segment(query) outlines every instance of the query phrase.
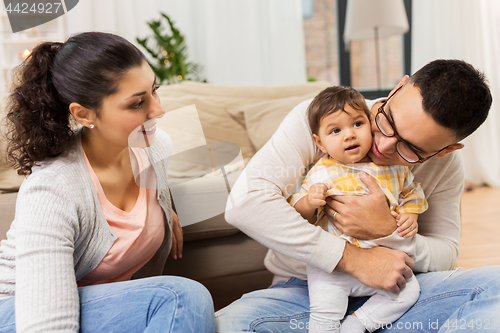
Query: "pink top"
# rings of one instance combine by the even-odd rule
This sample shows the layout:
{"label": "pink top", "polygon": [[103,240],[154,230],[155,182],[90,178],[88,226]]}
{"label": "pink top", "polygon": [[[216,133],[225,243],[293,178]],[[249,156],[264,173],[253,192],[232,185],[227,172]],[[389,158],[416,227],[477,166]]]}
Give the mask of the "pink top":
{"label": "pink top", "polygon": [[[156,190],[141,187],[136,204],[130,212],[123,211],[108,201],[97,177],[84,152],[84,157],[104,215],[107,221],[117,238],[108,252],[96,268],[77,282],[78,286],[84,286],[129,280],[136,272],[154,256],[164,239],[164,213],[156,198]],[[138,162],[139,169],[143,170],[149,166],[149,159],[144,149],[131,148]]]}

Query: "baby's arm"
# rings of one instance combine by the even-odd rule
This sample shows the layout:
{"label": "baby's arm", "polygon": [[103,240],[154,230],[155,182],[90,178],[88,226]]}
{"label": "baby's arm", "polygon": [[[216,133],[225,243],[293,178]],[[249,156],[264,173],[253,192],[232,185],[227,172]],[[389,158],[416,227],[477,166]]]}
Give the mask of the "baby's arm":
{"label": "baby's arm", "polygon": [[400,214],[394,213],[397,222],[398,228],[398,235],[406,238],[411,237],[417,234],[418,230],[418,224],[417,222],[418,218],[418,214],[414,213],[402,213]]}
{"label": "baby's arm", "polygon": [[428,207],[428,204],[420,184],[413,182],[413,174],[405,166],[405,175],[404,184],[400,196],[399,208],[400,214],[396,216],[399,236],[407,238],[416,235],[418,231],[418,223],[417,225],[418,215],[426,211]]}
{"label": "baby's arm", "polygon": [[322,183],[316,183],[311,186],[309,190],[308,194],[299,199],[295,204],[294,207],[302,216],[305,219],[312,223],[317,222],[313,220],[316,209],[320,208],[326,204],[325,197],[326,199],[326,193],[330,187],[329,185]]}

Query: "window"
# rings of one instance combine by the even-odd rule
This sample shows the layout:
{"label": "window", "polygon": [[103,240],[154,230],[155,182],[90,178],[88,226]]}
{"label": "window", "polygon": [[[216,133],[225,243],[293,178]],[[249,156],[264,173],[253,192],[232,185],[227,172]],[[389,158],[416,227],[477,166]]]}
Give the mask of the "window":
{"label": "window", "polygon": [[302,0],[302,7],[303,17],[304,19],[308,19],[312,17],[314,14],[314,0]]}
{"label": "window", "polygon": [[309,81],[320,80],[331,82],[334,85],[339,85],[338,40],[336,6],[336,0],[313,0],[312,15],[304,18],[303,22],[304,28],[306,55],[307,73]]}
{"label": "window", "polygon": [[[411,4],[412,0],[404,0],[406,12],[410,29],[403,37],[399,36],[395,36],[380,38],[379,48],[380,52],[380,71],[381,87],[378,88],[376,68],[376,46],[374,40],[355,41],[351,41],[350,50],[347,50],[343,42],[339,44],[340,80],[340,84],[351,86],[361,91],[365,97],[371,98],[387,96],[403,76],[411,73]],[[344,32],[344,27],[346,18],[347,0],[337,0],[338,31],[341,37]]]}
{"label": "window", "polygon": [[307,6],[309,11],[306,16],[304,12],[304,28],[306,51],[307,71],[309,80],[325,80],[331,82],[333,86],[340,84],[354,87],[359,90],[368,98],[387,96],[389,92],[405,74],[410,74],[411,34],[411,0],[404,0],[405,6],[410,27],[410,31],[403,36],[392,36],[379,39],[380,59],[381,68],[380,73],[381,89],[378,88],[376,64],[376,50],[374,40],[352,41],[350,45],[350,50],[346,49],[343,40],[344,27],[346,16],[347,0],[303,0],[303,6]]}

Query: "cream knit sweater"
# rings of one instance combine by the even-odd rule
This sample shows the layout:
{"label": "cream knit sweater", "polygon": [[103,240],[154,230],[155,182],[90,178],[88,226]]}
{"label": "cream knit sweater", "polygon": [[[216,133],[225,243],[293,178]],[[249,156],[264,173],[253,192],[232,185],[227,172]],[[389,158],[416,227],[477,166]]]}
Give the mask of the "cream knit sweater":
{"label": "cream knit sweater", "polygon": [[[79,300],[76,281],[89,273],[97,266],[108,251],[116,238],[104,217],[84,160],[81,139],[81,129],[75,133],[74,145],[66,155],[39,164],[24,181],[17,197],[15,218],[7,235],[7,240],[2,241],[0,247],[0,299],[15,296],[16,332],[42,331],[59,332],[79,332]],[[159,202],[164,211],[168,224],[165,228],[165,239],[157,253],[134,277],[156,275],[160,275],[171,247],[171,228],[172,218],[170,196],[165,172],[167,158],[173,149],[170,137],[158,130],[155,143],[147,151],[157,175]]]}

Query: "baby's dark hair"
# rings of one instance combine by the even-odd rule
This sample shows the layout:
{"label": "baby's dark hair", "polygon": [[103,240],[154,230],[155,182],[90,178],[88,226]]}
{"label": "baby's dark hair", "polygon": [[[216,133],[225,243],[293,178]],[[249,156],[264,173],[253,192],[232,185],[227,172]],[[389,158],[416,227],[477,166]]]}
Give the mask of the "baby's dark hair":
{"label": "baby's dark hair", "polygon": [[321,119],[335,112],[340,111],[346,112],[345,107],[346,104],[357,110],[364,112],[369,120],[371,116],[370,112],[363,96],[360,92],[353,88],[345,86],[333,86],[325,89],[316,96],[308,107],[307,114],[309,125],[312,133],[318,135]]}
{"label": "baby's dark hair", "polygon": [[12,90],[7,108],[8,147],[7,151],[9,160],[21,176],[29,174],[33,166],[38,162],[61,155],[72,144],[73,132],[70,120],[69,105],[74,102],[93,110],[98,116],[104,98],[116,92],[120,81],[130,68],[139,67],[146,61],[140,50],[123,38],[112,34],[97,32],[87,32],[70,37],[65,43],[53,42],[45,42],[35,47],[29,57],[16,69],[15,84]]}

